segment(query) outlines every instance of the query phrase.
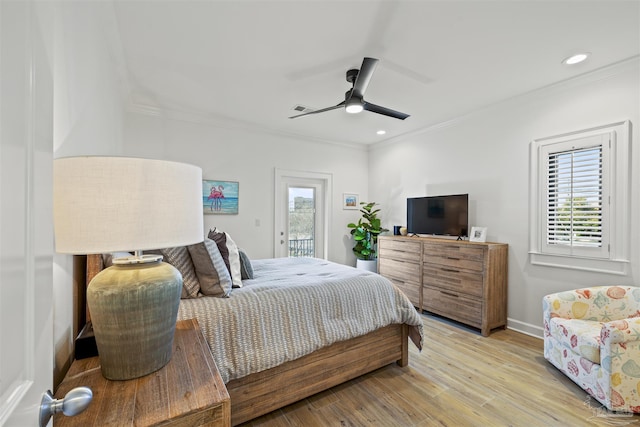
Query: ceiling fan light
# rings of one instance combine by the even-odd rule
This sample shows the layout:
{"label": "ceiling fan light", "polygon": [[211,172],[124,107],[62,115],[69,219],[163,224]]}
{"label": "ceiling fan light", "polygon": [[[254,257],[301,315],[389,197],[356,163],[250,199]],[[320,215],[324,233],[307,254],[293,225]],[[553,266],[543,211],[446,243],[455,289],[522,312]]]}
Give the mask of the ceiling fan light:
{"label": "ceiling fan light", "polygon": [[350,104],[346,105],[346,112],[349,113],[354,114],[359,113],[363,110],[363,106],[361,104],[355,103]]}

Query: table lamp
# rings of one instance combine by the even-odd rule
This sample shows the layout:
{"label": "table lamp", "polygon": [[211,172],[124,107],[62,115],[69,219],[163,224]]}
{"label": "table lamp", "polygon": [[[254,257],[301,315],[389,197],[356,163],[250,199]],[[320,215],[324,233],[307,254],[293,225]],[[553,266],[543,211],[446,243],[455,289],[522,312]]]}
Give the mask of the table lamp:
{"label": "table lamp", "polygon": [[100,272],[90,283],[87,290],[87,301],[92,321],[103,377],[114,380],[124,380],[144,376],[165,366],[170,359],[183,278],[174,267],[163,262],[161,255],[143,255],[142,251],[188,245],[203,241],[202,192],[202,173],[200,167],[176,162],[136,158],[95,156],[62,158],[54,160],[54,180],[53,184],[55,247],[57,252],[73,254],[98,254],[118,252],[134,252],[133,256],[114,259],[114,265]]}

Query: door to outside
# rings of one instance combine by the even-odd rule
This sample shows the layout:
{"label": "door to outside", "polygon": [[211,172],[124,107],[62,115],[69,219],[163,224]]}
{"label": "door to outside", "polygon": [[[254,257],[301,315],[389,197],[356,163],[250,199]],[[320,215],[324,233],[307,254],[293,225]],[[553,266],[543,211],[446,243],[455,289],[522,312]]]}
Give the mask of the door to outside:
{"label": "door to outside", "polygon": [[327,249],[329,206],[329,190],[331,186],[331,175],[276,169],[275,223],[274,252],[274,257],[308,257],[327,258]]}
{"label": "door to outside", "polygon": [[288,257],[316,257],[316,238],[315,233],[316,227],[316,187],[310,187],[288,186],[288,201],[289,205],[288,212]]}

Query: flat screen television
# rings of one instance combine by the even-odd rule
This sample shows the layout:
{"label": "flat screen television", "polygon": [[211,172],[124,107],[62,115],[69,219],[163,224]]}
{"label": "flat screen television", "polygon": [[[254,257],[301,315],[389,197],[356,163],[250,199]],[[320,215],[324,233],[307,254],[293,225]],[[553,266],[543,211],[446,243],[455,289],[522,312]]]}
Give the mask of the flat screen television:
{"label": "flat screen television", "polygon": [[439,235],[463,237],[468,236],[468,194],[461,194],[457,195],[450,195],[426,197],[412,198],[407,198],[407,230],[409,234],[418,234]]}

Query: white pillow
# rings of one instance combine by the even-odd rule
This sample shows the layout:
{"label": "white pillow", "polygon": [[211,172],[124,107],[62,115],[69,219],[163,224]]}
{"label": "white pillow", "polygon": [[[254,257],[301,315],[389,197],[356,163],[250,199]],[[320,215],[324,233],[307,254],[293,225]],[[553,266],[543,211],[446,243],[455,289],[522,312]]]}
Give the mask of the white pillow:
{"label": "white pillow", "polygon": [[238,288],[242,287],[241,274],[241,268],[239,252],[238,246],[236,244],[231,238],[229,234],[225,232],[227,241],[226,242],[227,248],[229,252],[229,261],[233,286],[234,288]]}

